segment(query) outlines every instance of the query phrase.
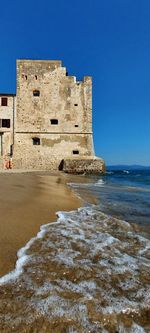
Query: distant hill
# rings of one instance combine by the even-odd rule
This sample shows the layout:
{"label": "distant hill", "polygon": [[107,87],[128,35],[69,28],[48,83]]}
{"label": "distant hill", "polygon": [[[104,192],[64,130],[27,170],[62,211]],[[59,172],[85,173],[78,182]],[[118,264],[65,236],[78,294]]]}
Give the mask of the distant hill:
{"label": "distant hill", "polygon": [[134,165],[113,165],[111,166],[112,165],[106,167],[108,171],[109,170],[144,170],[142,169],[146,170],[150,170],[150,166]]}

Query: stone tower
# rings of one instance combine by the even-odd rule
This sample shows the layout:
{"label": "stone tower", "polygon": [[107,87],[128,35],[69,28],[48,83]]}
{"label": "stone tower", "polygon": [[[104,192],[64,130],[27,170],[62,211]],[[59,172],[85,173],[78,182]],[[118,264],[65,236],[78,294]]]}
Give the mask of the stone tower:
{"label": "stone tower", "polygon": [[97,159],[94,156],[92,125],[92,78],[88,76],[84,77],[83,81],[77,81],[75,76],[69,76],[65,67],[62,67],[61,61],[45,60],[17,60],[17,83],[16,106],[12,116],[14,125],[12,130],[13,144],[13,168],[21,169],[56,170],[64,168],[67,171],[83,166],[83,169],[88,169],[90,164],[94,169],[96,163],[100,172],[103,168],[103,160]]}

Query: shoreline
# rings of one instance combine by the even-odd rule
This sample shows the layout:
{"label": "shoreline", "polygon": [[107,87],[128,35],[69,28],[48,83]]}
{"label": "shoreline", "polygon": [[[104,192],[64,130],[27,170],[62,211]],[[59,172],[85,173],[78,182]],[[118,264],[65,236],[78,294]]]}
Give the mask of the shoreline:
{"label": "shoreline", "polygon": [[20,172],[8,171],[0,172],[1,191],[0,196],[0,209],[1,213],[0,226],[0,278],[14,270],[17,259],[18,261],[17,255],[18,251],[24,247],[33,238],[35,238],[39,231],[41,226],[46,225],[52,222],[57,223],[57,211],[70,211],[78,208],[82,206],[83,202],[81,198],[77,197],[73,190],[66,184],[78,177],[64,174],[60,172],[54,173],[42,171],[36,172],[24,171]]}
{"label": "shoreline", "polygon": [[45,235],[46,231],[47,228],[52,225],[56,225],[60,223],[61,223],[60,220],[59,212],[56,212],[57,220],[44,225],[41,225],[40,228],[39,232],[26,243],[25,246],[24,246],[17,251],[16,256],[16,260],[14,269],[2,276],[0,276],[0,287],[3,285],[8,284],[15,281],[23,272],[24,268],[24,266],[28,261],[28,256],[26,253],[34,243],[35,242],[39,239],[40,239]]}
{"label": "shoreline", "polygon": [[[88,331],[95,332],[106,330],[110,332],[122,331],[135,332],[147,332],[149,328],[149,267],[149,240],[141,236],[129,222],[103,213],[97,205],[86,205],[86,202],[95,203],[89,190],[86,195],[79,191],[84,203],[81,208],[81,201],[78,196],[79,204],[75,209],[68,211],[57,211],[57,221],[40,226],[40,231],[19,250],[15,269],[0,279],[0,292],[1,328],[4,333],[12,333],[12,327],[15,333],[19,333],[35,331],[49,333],[73,332],[84,333]],[[69,186],[89,182],[88,178],[84,177],[64,175],[42,175],[42,182],[41,175],[24,178],[34,182],[26,185],[32,188],[42,186],[42,196],[46,197],[49,192],[47,188],[47,180],[51,178],[48,188],[59,190],[55,194],[55,203],[60,204],[59,200],[62,194],[71,203],[76,193]],[[35,187],[35,179],[38,180]],[[44,196],[43,188],[46,192]]]}

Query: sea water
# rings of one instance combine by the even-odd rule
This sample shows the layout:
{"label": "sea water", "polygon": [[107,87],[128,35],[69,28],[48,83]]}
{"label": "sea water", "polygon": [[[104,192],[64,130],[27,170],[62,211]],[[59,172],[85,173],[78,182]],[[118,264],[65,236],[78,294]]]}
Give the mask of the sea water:
{"label": "sea water", "polygon": [[147,232],[147,237],[150,232],[150,170],[120,170],[116,171],[108,170],[104,176],[99,177],[95,176],[88,177],[90,183],[82,184],[72,184],[73,187],[77,189],[84,198],[86,192],[93,194],[96,199],[97,197],[97,203],[101,211],[111,215],[133,223],[138,224],[141,228]]}
{"label": "sea water", "polygon": [[[19,251],[15,270],[8,275],[0,278],[0,332],[16,332],[79,333],[108,333],[127,332],[136,333],[150,332],[150,248],[149,233],[150,211],[149,203],[150,193],[150,173],[133,171],[131,173],[127,170],[122,172],[109,172],[106,176],[94,177],[83,177],[82,182],[70,185],[84,200],[84,206],[75,211],[69,212],[58,212],[58,222],[42,226],[38,235]],[[88,194],[96,199],[96,204],[92,204],[87,200]]]}

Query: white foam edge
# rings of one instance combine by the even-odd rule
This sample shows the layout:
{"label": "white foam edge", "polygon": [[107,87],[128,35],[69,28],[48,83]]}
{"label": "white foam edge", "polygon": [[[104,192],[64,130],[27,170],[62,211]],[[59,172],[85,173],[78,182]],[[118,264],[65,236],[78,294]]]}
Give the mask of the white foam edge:
{"label": "white foam edge", "polygon": [[83,183],[72,183],[74,182],[67,183],[67,185],[74,189],[77,189],[81,187],[84,188],[94,186],[98,186],[103,187],[104,184],[105,186],[105,181],[103,179],[99,179],[99,180],[95,182]]}
{"label": "white foam edge", "polygon": [[17,254],[17,258],[18,258],[15,265],[15,269],[1,277],[0,280],[0,286],[5,285],[3,284],[11,283],[11,282],[16,280],[23,272],[23,268],[26,263],[30,260],[31,255],[27,255],[26,252],[37,239],[43,238],[46,232],[48,227],[54,225],[62,223],[65,219],[65,214],[73,213],[80,210],[82,207],[76,210],[70,211],[60,211],[56,212],[57,219],[55,222],[51,222],[40,226],[40,230],[35,237],[31,238],[26,244],[25,246],[18,250]]}
{"label": "white foam edge", "polygon": [[[97,206],[93,204],[88,205],[90,206],[81,207],[75,210],[69,211],[60,211],[56,212],[56,216],[58,216],[58,218],[55,222],[51,222],[43,225],[40,228],[40,230],[35,237],[31,238],[26,244],[25,246],[18,250],[17,254],[17,258],[18,258],[16,262],[15,269],[0,278],[0,286],[5,284],[10,283],[18,278],[23,272],[23,268],[25,264],[26,263],[30,260],[31,256],[32,255],[27,255],[26,252],[34,242],[38,239],[43,238],[49,226],[56,225],[61,223],[65,221],[65,216],[69,215],[72,213],[80,212],[82,211],[86,211],[86,213],[90,214],[93,208]],[[123,223],[130,226],[130,224],[124,220],[114,219],[118,220]],[[110,216],[104,213],[99,211],[102,215],[108,219]],[[142,237],[144,241],[144,239],[146,238]]]}
{"label": "white foam edge", "polygon": [[32,255],[27,255],[26,252],[37,239],[43,238],[47,230],[48,226],[59,224],[64,221],[64,214],[67,212],[56,212],[56,214],[58,217],[57,221],[55,222],[51,222],[40,227],[40,230],[35,237],[31,238],[26,244],[25,246],[18,250],[17,254],[17,258],[18,258],[16,262],[15,269],[1,277],[0,280],[0,286],[1,286],[7,283],[10,283],[18,278],[23,272],[23,268],[25,264],[26,263],[28,262],[31,256]]}
{"label": "white foam edge", "polygon": [[77,184],[75,183],[67,183],[68,187],[71,187],[71,191],[72,189],[78,199],[81,200],[83,200],[81,196],[77,191],[76,189],[79,187],[75,187],[73,186]]}

